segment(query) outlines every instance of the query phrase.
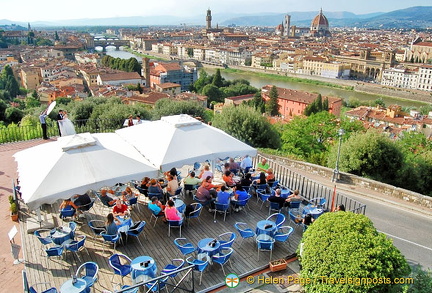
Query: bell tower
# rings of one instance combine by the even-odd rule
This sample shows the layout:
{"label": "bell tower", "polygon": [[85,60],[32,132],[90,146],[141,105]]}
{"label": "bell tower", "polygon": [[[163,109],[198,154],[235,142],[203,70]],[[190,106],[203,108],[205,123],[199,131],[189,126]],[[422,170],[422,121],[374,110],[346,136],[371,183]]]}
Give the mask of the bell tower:
{"label": "bell tower", "polygon": [[207,30],[211,29],[211,23],[212,19],[210,7],[207,11],[206,22],[206,28]]}

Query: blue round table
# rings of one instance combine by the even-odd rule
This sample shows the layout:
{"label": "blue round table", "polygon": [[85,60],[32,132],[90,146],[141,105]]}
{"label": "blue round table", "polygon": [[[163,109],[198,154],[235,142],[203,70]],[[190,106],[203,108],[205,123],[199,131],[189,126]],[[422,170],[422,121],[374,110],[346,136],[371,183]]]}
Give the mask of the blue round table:
{"label": "blue round table", "polygon": [[85,280],[81,278],[77,278],[75,284],[73,284],[73,279],[70,279],[65,282],[61,287],[60,292],[63,293],[80,293],[85,291],[86,287],[86,282]]}
{"label": "blue round table", "polygon": [[317,206],[312,205],[308,205],[304,207],[303,212],[303,217],[308,214],[312,214],[310,215],[315,219],[317,219],[322,213],[323,215],[324,210],[322,208],[318,208]]}
{"label": "blue round table", "polygon": [[131,264],[132,270],[132,282],[134,285],[143,281],[146,281],[152,278],[156,277],[157,271],[157,266],[154,260],[154,259],[149,256],[140,256],[132,260]]}
{"label": "blue round table", "polygon": [[57,229],[56,229],[54,233],[52,234],[51,235],[53,242],[58,245],[61,245],[66,241],[72,238],[71,235],[71,229],[68,227],[61,227]]}
{"label": "blue round table", "polygon": [[186,206],[184,202],[180,199],[179,198],[175,198],[174,200],[175,206],[179,213],[184,213]]}
{"label": "blue round table", "polygon": [[273,236],[277,229],[276,223],[272,221],[268,220],[262,220],[258,222],[256,228],[256,235],[265,234],[272,236]]}
{"label": "blue round table", "polygon": [[204,238],[198,242],[198,255],[201,260],[203,257],[203,255],[208,256],[207,258],[210,264],[212,264],[212,259],[211,257],[219,252],[220,242],[216,240],[215,244],[214,246],[210,246],[210,242],[211,242],[216,239],[214,238]]}

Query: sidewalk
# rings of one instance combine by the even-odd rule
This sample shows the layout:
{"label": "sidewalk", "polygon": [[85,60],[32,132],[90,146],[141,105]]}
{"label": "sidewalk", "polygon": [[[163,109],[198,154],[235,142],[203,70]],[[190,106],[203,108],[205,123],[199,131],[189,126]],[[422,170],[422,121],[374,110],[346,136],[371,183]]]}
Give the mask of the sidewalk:
{"label": "sidewalk", "polygon": [[[18,233],[14,239],[16,244],[21,245],[21,233],[19,223],[12,221],[10,217],[8,196],[12,194],[12,185],[15,181],[17,177],[17,166],[13,156],[16,152],[45,142],[40,139],[28,141],[0,145],[0,160],[1,164],[0,177],[0,212],[3,216],[0,219],[0,282],[2,285],[0,288],[0,293],[21,292],[23,291],[22,280],[22,271],[24,268],[24,264],[13,265],[14,260],[11,253],[11,248],[8,236],[10,230],[14,225],[18,228]],[[39,247],[35,248],[27,248],[36,251]],[[20,254],[20,258],[22,258],[22,251]],[[47,140],[48,142],[53,140]]]}

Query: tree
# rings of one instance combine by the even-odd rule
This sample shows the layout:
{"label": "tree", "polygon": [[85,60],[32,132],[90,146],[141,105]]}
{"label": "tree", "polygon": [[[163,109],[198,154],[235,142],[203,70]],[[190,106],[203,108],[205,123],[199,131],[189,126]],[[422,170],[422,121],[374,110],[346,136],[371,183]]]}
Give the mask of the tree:
{"label": "tree", "polygon": [[153,119],[160,119],[160,117],[165,116],[175,115],[182,114],[187,114],[194,117],[204,117],[204,108],[201,103],[193,101],[175,101],[168,99],[162,99],[157,101],[154,108],[153,115]]}
{"label": "tree", "polygon": [[[372,129],[364,133],[357,133],[351,136],[347,141],[343,143],[341,149],[339,166],[341,171],[349,172],[356,175],[367,177],[380,181],[393,184],[397,178],[398,170],[401,169],[403,162],[403,155],[400,149],[387,137],[377,131]],[[334,168],[337,154],[337,148],[335,144],[329,157],[328,166]]]}
{"label": "tree", "polygon": [[[406,277],[410,270],[408,264],[401,253],[383,233],[378,233],[372,222],[364,215],[347,212],[335,212],[322,214],[307,230],[303,235],[300,254],[301,270],[300,274],[303,279],[314,280],[304,284],[306,292],[351,293],[376,292],[400,292],[400,285],[393,285],[394,278]],[[369,277],[372,282],[365,282]]]}
{"label": "tree", "polygon": [[216,72],[213,77],[212,84],[217,87],[219,88],[223,86],[223,79],[220,72],[220,69],[217,69]]}
{"label": "tree", "polygon": [[278,133],[265,117],[261,115],[261,113],[254,109],[245,105],[241,105],[236,107],[233,106],[224,108],[221,114],[214,115],[213,126],[219,128],[240,140],[250,145],[255,147],[278,148],[280,145],[280,138]]}
{"label": "tree", "polygon": [[0,121],[4,121],[5,119],[5,110],[6,110],[8,106],[4,100],[0,99]]}
{"label": "tree", "polygon": [[57,31],[55,31],[55,41],[59,41],[60,39],[58,35]]}
{"label": "tree", "polygon": [[279,98],[276,86],[273,86],[270,91],[269,96],[270,98],[268,102],[267,100],[266,107],[266,113],[271,116],[277,116],[280,114],[279,111],[280,106],[278,102],[278,98]]}
{"label": "tree", "polygon": [[24,115],[22,110],[19,109],[14,107],[8,107],[5,111],[5,121],[9,123],[16,123],[20,122]]}
{"label": "tree", "polygon": [[214,102],[223,102],[223,97],[219,89],[219,88],[212,84],[207,84],[202,90],[202,95],[204,95],[208,97],[208,101],[209,103]]}
{"label": "tree", "polygon": [[317,98],[310,104],[306,107],[303,113],[304,115],[309,116],[312,114],[317,113],[323,111],[328,111],[328,98],[325,99],[323,103],[321,94],[318,94]]}

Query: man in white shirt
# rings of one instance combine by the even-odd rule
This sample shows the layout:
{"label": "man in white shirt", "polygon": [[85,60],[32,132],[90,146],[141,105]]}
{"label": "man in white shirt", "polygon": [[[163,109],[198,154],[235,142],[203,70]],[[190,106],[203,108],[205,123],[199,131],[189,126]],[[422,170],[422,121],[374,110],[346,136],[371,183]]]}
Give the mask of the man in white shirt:
{"label": "man in white shirt", "polygon": [[250,168],[252,168],[252,164],[253,166],[252,159],[248,156],[250,155],[246,155],[244,159],[241,161],[240,166],[241,169],[244,170],[245,173],[248,173]]}

